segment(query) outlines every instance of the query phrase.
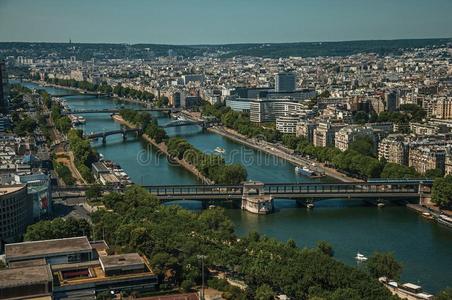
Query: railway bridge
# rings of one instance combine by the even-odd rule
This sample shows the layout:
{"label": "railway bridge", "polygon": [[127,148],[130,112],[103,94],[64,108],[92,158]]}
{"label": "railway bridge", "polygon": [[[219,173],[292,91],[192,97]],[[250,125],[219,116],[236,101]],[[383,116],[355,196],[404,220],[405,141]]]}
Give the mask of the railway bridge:
{"label": "railway bridge", "polygon": [[[293,199],[312,206],[314,202],[326,199],[389,199],[400,200],[417,199],[429,194],[432,184],[432,180],[378,180],[380,181],[363,182],[320,183],[316,182],[304,183],[266,183],[250,181],[237,185],[164,185],[142,186],[164,202],[179,200],[199,200],[204,202],[241,201],[241,207],[246,210],[260,214],[270,213],[273,209],[273,199]],[[62,187],[54,189],[55,192],[73,192],[77,190],[81,192],[87,189],[86,185],[77,187]]]}

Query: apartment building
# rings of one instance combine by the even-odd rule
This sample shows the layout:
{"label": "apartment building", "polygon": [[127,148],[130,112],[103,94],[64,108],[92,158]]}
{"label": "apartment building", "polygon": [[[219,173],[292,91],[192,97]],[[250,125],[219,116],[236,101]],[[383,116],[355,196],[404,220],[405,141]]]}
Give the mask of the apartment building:
{"label": "apartment building", "polygon": [[442,98],[437,99],[437,100],[434,104],[434,110],[433,114],[436,118],[443,119],[452,119],[452,98],[448,98],[444,97]]}
{"label": "apartment building", "polygon": [[416,171],[422,174],[429,170],[438,169],[442,172],[446,171],[445,170],[445,164],[446,152],[445,147],[437,146],[433,146],[429,147],[425,146],[418,146],[420,147],[411,148],[409,152],[409,166],[414,167]]}
{"label": "apartment building", "polygon": [[347,126],[343,123],[332,123],[329,121],[323,121],[318,123],[318,126],[314,129],[313,138],[313,142],[314,146],[321,147],[335,146],[335,135],[339,130],[345,126]]}
{"label": "apartment building", "polygon": [[404,135],[398,134],[392,134],[380,141],[378,148],[378,156],[379,160],[384,159],[388,162],[406,165],[408,164],[408,145],[405,141]]}
{"label": "apartment building", "polygon": [[314,121],[308,120],[302,120],[297,123],[296,128],[296,136],[305,137],[310,143],[314,143],[313,142],[314,131],[317,126],[317,125]]}
{"label": "apartment building", "polygon": [[368,137],[375,141],[373,130],[367,127],[358,125],[349,125],[340,129],[335,135],[335,147],[342,151],[346,151],[349,148],[350,144],[354,142],[357,138],[362,137]]}

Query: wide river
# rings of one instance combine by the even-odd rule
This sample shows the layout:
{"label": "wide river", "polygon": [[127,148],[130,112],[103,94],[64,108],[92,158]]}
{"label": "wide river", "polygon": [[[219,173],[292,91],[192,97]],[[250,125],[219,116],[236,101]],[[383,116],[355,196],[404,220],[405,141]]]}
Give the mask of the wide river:
{"label": "wide river", "polygon": [[[324,240],[332,244],[337,259],[351,265],[356,264],[354,257],[358,251],[368,256],[375,251],[392,251],[403,266],[402,280],[421,285],[429,292],[436,292],[448,286],[452,286],[452,230],[425,219],[403,206],[389,205],[382,209],[357,201],[332,199],[318,202],[313,210],[297,207],[292,200],[275,200],[276,213],[265,216],[257,216],[238,209],[226,208],[226,213],[234,223],[238,235],[244,235],[251,231],[255,231],[283,241],[293,238],[300,247],[311,247],[316,245],[317,241]],[[147,185],[170,184],[197,184],[197,179],[184,169],[169,163],[166,158],[140,140],[132,136],[125,142],[119,135],[107,137],[106,146],[99,141],[93,143],[94,148],[106,158],[119,163],[135,183]],[[266,155],[218,135],[210,133],[204,133],[196,126],[169,128],[167,133],[171,136],[178,135],[182,136],[195,146],[204,151],[211,152],[217,147],[222,147],[226,150],[225,157],[226,161],[243,163],[247,169],[249,179],[259,180],[265,182],[299,182],[311,180],[295,174],[293,165],[275,157]],[[132,108],[139,106],[135,104],[122,103],[109,98],[98,98],[80,95],[76,95],[65,98],[71,108],[78,109],[119,107],[123,105]],[[86,123],[82,128],[87,132],[101,132],[121,127],[112,120],[108,113],[85,114]],[[69,90],[45,87],[50,94],[67,94]],[[162,124],[169,121],[168,117],[162,114],[154,114]],[[40,88],[34,83],[22,83],[29,88]],[[188,208],[199,208],[200,204],[192,201]]]}

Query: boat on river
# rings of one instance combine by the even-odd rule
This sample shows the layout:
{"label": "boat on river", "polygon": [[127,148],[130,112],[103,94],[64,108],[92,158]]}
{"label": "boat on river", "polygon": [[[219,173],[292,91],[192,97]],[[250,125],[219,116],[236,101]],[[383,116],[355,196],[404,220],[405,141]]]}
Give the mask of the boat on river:
{"label": "boat on river", "polygon": [[221,147],[216,147],[214,150],[216,153],[223,154],[225,153],[225,149]]}
{"label": "boat on river", "polygon": [[362,254],[358,252],[357,253],[357,254],[355,258],[358,262],[363,262],[368,260],[368,258]]}
{"label": "boat on river", "polygon": [[438,222],[439,223],[447,226],[452,228],[452,218],[446,215],[442,214],[440,215],[439,215],[437,220]]}

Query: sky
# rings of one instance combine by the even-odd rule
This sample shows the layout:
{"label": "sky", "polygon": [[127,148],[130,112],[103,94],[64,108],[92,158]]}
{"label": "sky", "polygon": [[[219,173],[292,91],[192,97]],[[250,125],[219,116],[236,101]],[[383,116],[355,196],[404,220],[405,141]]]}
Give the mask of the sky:
{"label": "sky", "polygon": [[142,43],[173,44],[206,44],[286,42],[334,41],[417,38],[452,37],[452,0],[0,0],[0,41],[66,42],[70,39],[75,42]]}

